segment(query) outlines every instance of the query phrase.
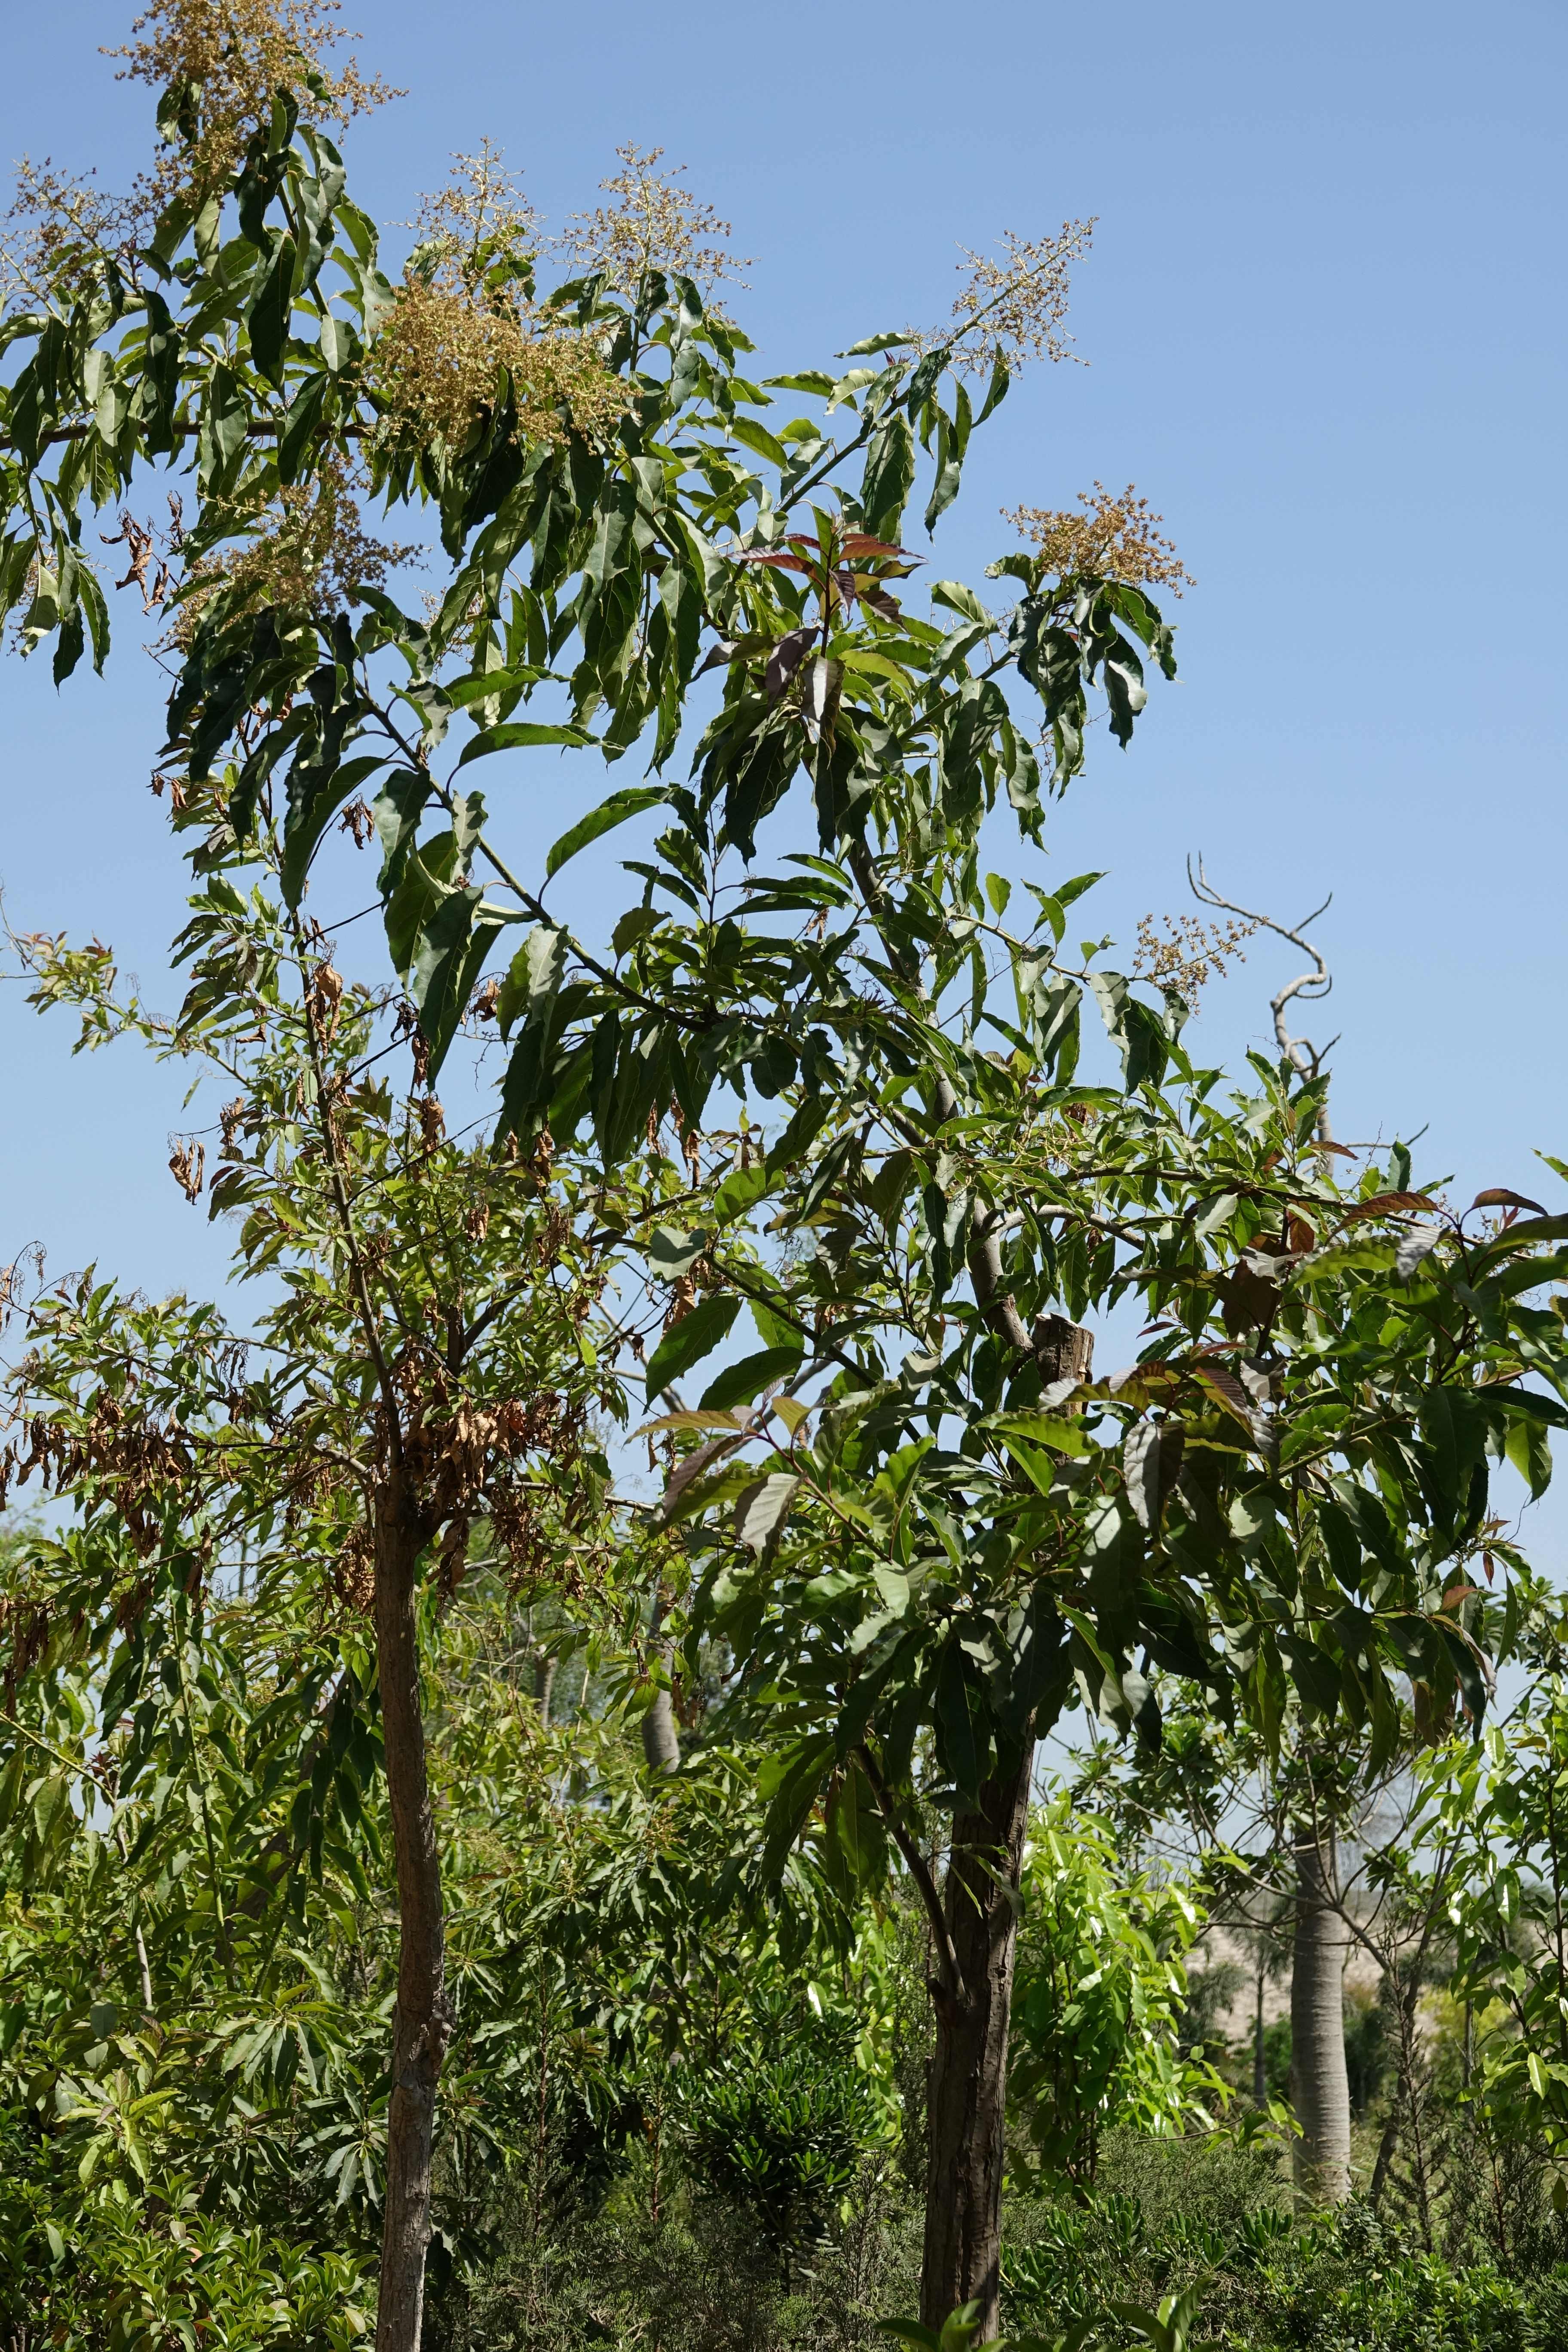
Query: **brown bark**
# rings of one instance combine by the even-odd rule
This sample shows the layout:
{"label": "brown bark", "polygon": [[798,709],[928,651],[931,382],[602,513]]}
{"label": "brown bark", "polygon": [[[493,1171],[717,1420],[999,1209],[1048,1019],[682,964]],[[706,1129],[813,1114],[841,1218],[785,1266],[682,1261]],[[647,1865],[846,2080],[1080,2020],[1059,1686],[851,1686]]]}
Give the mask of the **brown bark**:
{"label": "brown bark", "polygon": [[929,2162],[921,2288],[921,2322],[936,2329],[962,2304],[978,2302],[981,2342],[998,2334],[1000,2229],[1008,2036],[1016,1941],[1018,1886],[1026,1832],[1035,1742],[1031,1735],[1020,1755],[983,1786],[978,1811],[957,1818],[943,1900],[949,1943],[959,1980],[932,1982],[937,2036],[928,2094]]}
{"label": "brown bark", "polygon": [[1294,2167],[1298,2193],[1304,2202],[1316,2205],[1343,2203],[1351,2191],[1351,2117],[1343,2031],[1342,1989],[1347,1941],[1345,1927],[1334,1906],[1337,1893],[1333,1835],[1302,1822],[1296,1831],[1297,1906],[1291,1981],[1292,2089],[1300,2137],[1295,2144]]}
{"label": "brown bark", "polygon": [[382,1720],[398,1889],[400,1940],[376,2352],[418,2352],[430,2219],[432,2150],[437,2088],[451,2032],[444,1983],[444,1934],[439,1862],[426,1769],[416,1623],[416,1569],[427,1532],[395,1479],[377,1499],[375,1615]]}

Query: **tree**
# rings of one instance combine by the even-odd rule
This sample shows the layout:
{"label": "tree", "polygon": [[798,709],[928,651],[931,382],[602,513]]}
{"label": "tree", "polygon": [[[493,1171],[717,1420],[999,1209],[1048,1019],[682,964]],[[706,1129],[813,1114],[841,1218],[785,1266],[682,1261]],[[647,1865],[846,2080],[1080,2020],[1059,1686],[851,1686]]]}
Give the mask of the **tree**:
{"label": "tree", "polygon": [[1083,1817],[1065,1793],[1034,1814],[1021,1879],[1020,1945],[1009,2085],[1010,2106],[1043,2170],[1083,2190],[1093,2182],[1101,2131],[1116,2124],[1155,2136],[1213,2126],[1214,2112],[1229,2094],[1213,2068],[1179,2052],[1175,2030],[1187,1987],[1186,1956],[1204,1923],[1204,1912],[1181,1883],[1156,1884],[1121,1866],[1109,1825]]}
{"label": "tree", "polygon": [[[1457,1942],[1455,1982],[1470,2015],[1485,2020],[1467,2087],[1488,2130],[1521,2139],[1539,2137],[1560,2168],[1568,2139],[1568,1854],[1565,1790],[1568,1787],[1568,1698],[1565,1694],[1561,1601],[1538,1591],[1521,1643],[1531,1669],[1531,1682],[1507,1730],[1494,1729],[1478,1750],[1436,1750],[1422,1778],[1422,1815],[1415,1826],[1418,1853],[1428,1868],[1450,1856],[1450,1915]],[[1568,2196],[1559,2184],[1552,2194],[1560,2213]]]}
{"label": "tree", "polygon": [[[369,1616],[374,1646],[330,1644],[278,1699],[279,1736],[301,1757],[288,1825],[220,1852],[206,1811],[202,1741],[188,1728],[219,1960],[232,1973],[236,1905],[278,1918],[295,1874],[379,1763],[385,1772],[402,1923],[385,2187],[382,2323],[416,2335],[428,2219],[434,2099],[450,2033],[438,1845],[425,1759],[421,1623],[462,1579],[479,1522],[521,1576],[560,1544],[593,1541],[609,1475],[590,1416],[625,1406],[584,1331],[610,1265],[569,1180],[556,1173],[547,1194],[531,1163],[447,1139],[431,1097],[397,1099],[377,1070],[389,996],[343,983],[323,937],[258,886],[244,893],[220,875],[197,890],[181,947],[192,984],[178,1021],[166,1025],[121,992],[107,954],[42,939],[21,942],[37,1002],[79,1008],[85,1044],[129,1032],[232,1087],[209,1201],[236,1222],[236,1275],[273,1293],[250,1331],[235,1331],[212,1307],[174,1299],[157,1308],[86,1276],[35,1299],[11,1404],[32,1443],[5,1450],[6,1472],[39,1472],[79,1518],[80,1535],[49,1555],[38,1592],[13,1594],[14,1642],[75,1657],[104,1677],[95,1701],[106,1732],[132,1714],[132,1770],[146,1757],[166,1703],[189,1711],[189,1676],[207,1673],[201,1623],[237,1580],[285,1626],[298,1623],[306,1594]],[[13,1813],[28,1799],[30,1734],[15,1734],[5,1799]],[[205,1181],[199,1142],[176,1149],[175,1171],[194,1199]],[[210,1731],[229,1774],[260,1769]],[[331,1697],[330,1737],[310,1736],[316,1707]]]}
{"label": "tree", "polygon": [[[496,1148],[592,1162],[579,1246],[640,1274],[664,1335],[647,1369],[657,1399],[749,1311],[763,1346],[698,1408],[735,1414],[781,1382],[837,1384],[816,1438],[778,1447],[742,1521],[763,1581],[728,1616],[711,1579],[697,1617],[734,1635],[754,1688],[767,1655],[808,1731],[782,1769],[773,1866],[830,1782],[838,1844],[883,1820],[900,1843],[913,1728],[932,1720],[959,1832],[942,1897],[925,1877],[941,1968],[928,2307],[992,2293],[1013,1936],[1009,1901],[1036,1732],[1077,1674],[1113,1716],[1143,1713],[1139,1638],[1191,1664],[1213,1598],[1228,1649],[1195,1651],[1204,1675],[1277,1721],[1289,1678],[1323,1672],[1374,1715],[1387,1701],[1380,1643],[1404,1638],[1440,1695],[1473,1670],[1482,1612],[1446,1611],[1433,1560],[1462,1542],[1468,1517],[1429,1438],[1393,1447],[1346,1367],[1318,1353],[1322,1299],[1342,1312],[1403,1436],[1432,1391],[1468,1474],[1485,1438],[1542,1423],[1510,1370],[1506,1307],[1484,1397],[1447,1375],[1448,1263],[1418,1234],[1312,1250],[1321,1221],[1414,1214],[1375,1192],[1352,1205],[1308,1163],[1317,1097],[1265,1066],[1251,1129],[1214,1110],[1178,1053],[1179,1003],[1142,999],[1116,972],[1058,964],[1068,893],[1047,894],[1033,933],[1009,935],[978,880],[979,828],[1005,794],[1026,839],[1082,761],[1093,688],[1124,744],[1144,700],[1143,655],[1172,671],[1172,635],[1146,590],[1182,575],[1142,501],[1094,499],[1081,515],[1019,509],[1005,609],[938,581],[931,621],[910,614],[902,521],[925,451],[930,530],[957,493],[966,446],[1027,355],[1056,352],[1077,228],[979,266],[943,334],[869,337],[848,367],[751,383],[736,365],[750,346],[704,294],[693,215],[634,157],[574,279],[538,296],[535,231],[484,159],[438,203],[396,288],[321,130],[368,95],[330,68],[302,10],[247,11],[220,68],[191,44],[196,0],[168,0],[132,68],[170,81],[152,236],[57,238],[40,306],[9,320],[5,589],[62,675],[107,643],[106,606],[79,551],[84,511],[126,497],[146,462],[189,456],[196,509],[165,583],[176,638],[167,762],[175,824],[216,891],[260,861],[294,922],[328,828],[373,786],[389,951],[416,1015],[420,1115],[489,958],[514,925],[531,926],[492,1001],[510,1047]],[[829,1591],[771,1607],[784,1503],[809,1487],[801,1536],[851,1553],[894,1430],[921,1448],[884,1512],[973,1582],[963,1632],[946,1598],[871,1654],[849,1650]],[[647,739],[660,776],[679,748],[706,630],[725,684],[685,782],[622,787],[520,873],[464,771],[479,760],[552,745],[615,758]],[[561,867],[655,806],[666,824],[605,944],[573,939],[548,902]],[[355,467],[372,496],[435,509],[450,577],[432,620],[401,610],[355,506]],[[1089,1385],[1079,1317],[1131,1288],[1181,1323],[1127,1386]],[[425,2226],[416,2185],[388,2207],[381,2343],[413,2342]],[[379,1642],[389,1780],[418,1791],[408,1612]],[[394,1816],[407,1939],[432,1980],[432,1853],[416,1800]],[[1362,1550],[1394,1563],[1349,1632],[1285,1559],[1287,1526],[1363,1590]],[[1073,1084],[1078,1005],[1088,988],[1122,1051],[1130,1108]],[[437,1528],[388,1456],[385,1591],[406,1588]],[[800,782],[810,793],[819,854],[752,877],[758,828]],[[1061,1416],[1083,1386],[1131,1447],[1117,1467]],[[774,1265],[762,1216],[834,1242],[811,1265]],[[1277,1376],[1302,1414],[1301,1456],[1275,1465]],[[988,946],[1018,986],[990,1059]],[[426,2117],[435,2042],[414,2035],[410,2109]],[[702,1149],[716,1087],[748,1123]],[[1391,1265],[1414,1298],[1384,1341]],[[1176,1112],[1146,1092],[1171,1066],[1189,1091]],[[886,1399],[882,1333],[912,1342]],[[950,1412],[969,1424],[954,1464],[934,1444]],[[770,389],[813,404],[773,433]],[[1366,1476],[1374,1464],[1398,1500],[1385,1528]],[[342,1313],[362,1317],[346,1229]],[[955,1038],[951,995],[966,977],[971,1018]],[[863,1716],[829,1703],[828,1664]],[[773,1421],[730,1422],[736,1452]]]}
{"label": "tree", "polygon": [[[669,1484],[667,1515],[699,1527],[697,1631],[735,1645],[737,1716],[792,1733],[774,1797],[779,1853],[821,1799],[847,1860],[874,1880],[889,1834],[921,1893],[931,1927],[936,2025],[924,2325],[968,2299],[994,2308],[1003,2091],[1024,1799],[1034,1740],[1074,1694],[1120,1729],[1157,1737],[1154,1667],[1197,1683],[1210,1708],[1243,1711],[1276,1754],[1293,1699],[1309,1723],[1363,1736],[1375,1770],[1394,1755],[1405,1676],[1429,1720],[1485,1706],[1486,1658],[1510,1627],[1464,1567],[1496,1541],[1486,1515],[1485,1448],[1508,1446],[1542,1470],[1539,1432],[1563,1410],[1518,1380],[1535,1325],[1510,1305],[1564,1226],[1547,1217],[1477,1237],[1412,1192],[1403,1160],[1339,1190],[1316,1139],[1319,1085],[1258,1059],[1257,1095],[1220,1107],[1213,1075],[1187,1069],[1169,1099],[1155,1092],[1139,1039],[1173,1040],[1124,1014],[1134,1092],[1039,1083],[1040,1028],[1068,1029],[1083,988],[1127,1006],[1126,982],[1053,963],[1047,997],[1003,1063],[931,1024],[931,1061],[951,1070],[952,1117],[931,1082],[922,1117],[884,1094],[799,1177],[782,1169],[761,1186],[782,1230],[815,1229],[818,1251],[785,1267],[801,1324],[816,1307],[820,1412],[807,1410],[798,1377],[765,1415],[728,1405],[722,1372],[700,1408],[668,1422],[704,1439]],[[1086,1311],[1126,1296],[1140,1299],[1153,1331],[1136,1366],[1098,1381],[1041,1368]],[[949,972],[991,911],[956,887],[940,933]],[[914,1832],[925,1801],[954,1816],[945,1883]],[[738,1255],[717,1261],[777,1312],[777,1293]],[[932,1736],[933,1772],[921,1781],[916,1738]]]}
{"label": "tree", "polygon": [[[785,1103],[788,1157],[809,1150],[820,1108],[874,1068],[913,1066],[904,983],[859,952],[855,924],[829,941],[750,927],[719,911],[721,891],[739,887],[750,919],[826,918],[846,903],[845,866],[872,888],[880,924],[903,920],[867,849],[868,823],[926,824],[959,850],[1003,789],[1031,835],[1040,823],[1040,767],[996,680],[1016,667],[1043,704],[1058,786],[1081,766],[1090,686],[1099,681],[1123,743],[1144,700],[1140,646],[1172,670],[1170,635],[1140,583],[1175,575],[1141,504],[1101,500],[1081,517],[1020,510],[1037,550],[1007,560],[1025,593],[996,617],[956,583],[932,592],[957,628],[913,620],[890,593],[911,565],[896,539],[923,447],[930,455],[929,529],[956,495],[970,433],[1003,398],[1020,356],[1058,353],[1068,266],[1086,236],[1079,226],[979,267],[944,335],[875,336],[848,356],[881,362],[776,380],[826,410],[772,433],[752,412],[772,403],[734,367],[747,340],[703,299],[696,213],[633,156],[572,280],[537,298],[534,229],[485,156],[433,207],[400,287],[388,283],[321,121],[347,120],[378,93],[331,65],[320,20],[281,0],[241,12],[168,0],[149,16],[129,70],[164,89],[153,181],[122,217],[38,182],[26,194],[41,225],[20,269],[27,301],[7,318],[3,605],[24,602],[23,643],[54,640],[56,677],[108,648],[108,604],[80,546],[84,512],[128,498],[147,463],[189,461],[196,511],[165,550],[125,512],[133,573],[174,618],[170,800],[221,927],[231,870],[262,863],[293,926],[327,828],[374,779],[389,951],[416,1013],[420,1082],[436,1079],[489,954],[512,923],[533,924],[493,1003],[512,1045],[500,1128],[531,1150],[566,1147],[586,1119],[607,1178],[673,1103],[692,1142],[715,1082]],[[388,1448],[374,1519],[381,1698],[409,1973],[397,2067],[410,2139],[388,2200],[380,2343],[416,2339],[426,2206],[420,2182],[441,2040],[436,1853],[423,1802],[416,1692],[416,1574],[442,1513],[404,1465],[404,1431],[352,1218],[339,1201],[342,1281],[375,1372]],[[619,756],[651,730],[656,770],[675,752],[706,626],[727,674],[723,707],[698,744],[691,784],[626,787],[567,831],[530,879],[514,873],[463,770],[478,758],[552,744]],[[565,860],[656,804],[672,820],[605,953],[569,938],[543,895]],[[374,497],[435,506],[452,576],[434,620],[411,620],[383,587],[393,553],[362,530],[355,480]],[[827,855],[770,887],[725,883],[721,867],[752,857],[756,827],[804,772]],[[687,1285],[695,1258],[661,1255],[655,1234],[651,1272]],[[544,721],[512,718],[541,687],[564,689]],[[444,767],[443,739],[464,714],[478,730]]]}

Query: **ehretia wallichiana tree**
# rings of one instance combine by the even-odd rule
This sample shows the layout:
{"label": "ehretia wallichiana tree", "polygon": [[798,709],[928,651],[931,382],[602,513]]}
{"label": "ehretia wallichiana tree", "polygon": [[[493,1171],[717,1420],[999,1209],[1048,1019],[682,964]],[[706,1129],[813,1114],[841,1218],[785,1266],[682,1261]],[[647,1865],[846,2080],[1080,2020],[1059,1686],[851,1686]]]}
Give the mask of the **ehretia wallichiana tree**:
{"label": "ehretia wallichiana tree", "polygon": [[[275,925],[295,977],[284,992],[331,1219],[329,1287],[369,1367],[355,1463],[376,1577],[377,1675],[406,1961],[378,2343],[417,2341],[440,2024],[439,1856],[422,1790],[417,1609],[466,1503],[436,1495],[411,1432],[440,1417],[397,1385],[427,1355],[365,1251],[350,1108],[319,1047],[335,1012],[304,892],[328,832],[370,807],[389,951],[414,1017],[414,1135],[437,1136],[434,1084],[470,1008],[507,1039],[494,1166],[574,1170],[561,1238],[669,1307],[646,1383],[656,1402],[748,1313],[763,1346],[709,1388],[665,1509],[696,1529],[691,1626],[721,1629],[754,1692],[764,1664],[788,1698],[770,1866],[824,1801],[851,1878],[886,1826],[926,1894],[940,1964],[925,2307],[993,2304],[1012,1937],[1008,1900],[1036,1733],[1076,1677],[1112,1717],[1148,1719],[1135,1650],[1167,1651],[1270,1720],[1288,1680],[1376,1717],[1389,1643],[1473,1688],[1482,1615],[1428,1589],[1468,1528],[1482,1443],[1542,1418],[1519,1388],[1507,1308],[1484,1331],[1489,1391],[1433,1370],[1444,1255],[1356,1225],[1415,1213],[1385,1188],[1342,1201],[1306,1156],[1310,1108],[1274,1070],[1245,1118],[1220,1114],[1180,1052],[1180,999],[1058,958],[1071,890],[1043,894],[1029,930],[1005,929],[1006,885],[979,883],[980,828],[1002,803],[1037,842],[1046,797],[1079,773],[1095,693],[1123,745],[1145,700],[1144,656],[1173,674],[1172,635],[1147,592],[1180,572],[1141,501],[1094,497],[1078,516],[1021,508],[1005,606],[942,579],[917,616],[906,520],[921,481],[928,533],[958,494],[968,444],[1030,355],[1056,356],[1079,226],[975,266],[944,332],[872,335],[832,368],[751,381],[748,340],[717,303],[701,208],[629,150],[563,282],[540,291],[541,236],[486,151],[432,205],[395,284],[328,133],[381,94],[335,58],[321,13],[283,0],[165,0],[138,27],[127,69],[163,89],[156,169],[123,214],[35,176],[6,334],[0,598],[61,677],[108,648],[108,612],[81,532],[163,464],[192,503],[174,543],[124,520],[133,571],[168,615],[174,678],[162,770],[215,940],[178,1034],[244,1032],[255,982],[238,935]],[[1298,1469],[1275,1408],[1281,1332],[1331,1387],[1344,1319],[1382,1313],[1390,1279],[1415,1285],[1389,1408],[1414,1432],[1429,1406],[1463,1436],[1421,1484],[1400,1449],[1396,1507],[1376,1501],[1349,1386]],[[479,761],[552,748],[616,760],[636,747],[650,762],[525,866],[475,787]],[[632,902],[579,940],[552,908],[554,876],[619,827],[658,812]],[[447,577],[426,618],[403,610],[363,512],[374,500],[435,516]],[[918,1729],[930,1721],[957,1827],[945,1890],[925,1879],[904,1811]],[[1136,1289],[1167,1328],[1131,1381],[1091,1383],[1082,1316]],[[1079,1007],[1087,992],[1122,1054],[1126,1099],[1076,1084]],[[754,874],[759,827],[792,794],[810,797],[817,850]],[[1320,1520],[1344,1608],[1285,1563],[1281,1527]],[[419,1226],[421,1161],[374,1204]],[[742,1475],[714,1456],[784,1430],[778,1458]],[[739,1106],[733,1150],[703,1147],[716,1088]],[[707,672],[721,688],[687,762],[687,719]],[[779,1264],[761,1223],[816,1244]],[[889,1582],[883,1623],[845,1601]],[[1381,1545],[1390,1582],[1351,1602]],[[490,1346],[528,1301],[500,1291]],[[901,1548],[953,1570],[910,1580]],[[1556,1238],[1550,1219],[1503,1247]]]}

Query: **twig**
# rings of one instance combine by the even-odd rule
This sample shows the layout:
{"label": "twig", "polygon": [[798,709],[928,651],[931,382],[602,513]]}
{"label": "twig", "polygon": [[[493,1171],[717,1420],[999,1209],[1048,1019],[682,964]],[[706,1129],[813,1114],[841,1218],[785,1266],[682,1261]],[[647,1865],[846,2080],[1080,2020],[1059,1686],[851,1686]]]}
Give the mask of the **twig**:
{"label": "twig", "polygon": [[[1337,1036],[1321,1047],[1314,1046],[1308,1038],[1290,1036],[1284,1010],[1296,996],[1315,1001],[1326,997],[1332,988],[1332,975],[1321,953],[1303,934],[1331,905],[1332,891],[1318,908],[1293,927],[1283,925],[1266,914],[1252,911],[1223,897],[1208,884],[1201,852],[1194,877],[1191,855],[1186,862],[1190,887],[1200,901],[1239,917],[1286,940],[1311,959],[1313,968],[1287,983],[1270,1001],[1275,1032],[1281,1055],[1289,1059],[1303,1077],[1314,1080],[1320,1076],[1323,1058],[1339,1040]],[[1318,1110],[1317,1132],[1320,1142],[1332,1141],[1325,1097]]]}
{"label": "twig", "polygon": [[967,2003],[967,1995],[955,1948],[930,1864],[905,1823],[901,1812],[865,1741],[856,1750],[889,1828],[909,1868],[932,1928],[943,1991],[960,2008]]}

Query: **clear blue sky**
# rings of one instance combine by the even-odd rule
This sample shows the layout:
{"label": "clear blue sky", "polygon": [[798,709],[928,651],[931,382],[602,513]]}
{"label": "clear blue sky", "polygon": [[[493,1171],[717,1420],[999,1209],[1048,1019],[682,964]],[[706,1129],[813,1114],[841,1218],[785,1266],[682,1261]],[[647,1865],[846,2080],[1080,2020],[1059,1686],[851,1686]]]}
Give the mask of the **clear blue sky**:
{"label": "clear blue sky", "polygon": [[[1199,584],[1178,609],[1183,684],[1158,695],[1129,755],[1100,739],[1089,775],[1050,826],[1053,874],[1109,866],[1095,924],[1131,943],[1139,914],[1185,906],[1184,853],[1201,847],[1220,886],[1293,917],[1334,890],[1321,937],[1333,961],[1337,1124],[1354,1139],[1430,1128],[1418,1166],[1562,1199],[1531,1148],[1568,1154],[1561,992],[1565,350],[1561,92],[1568,86],[1568,17],[1548,5],[1166,5],[1132,0],[1110,16],[1046,0],[968,10],[819,4],[680,13],[584,0],[571,8],[379,0],[358,9],[366,62],[413,93],[350,138],[352,184],[382,219],[406,218],[454,151],[495,138],[552,220],[591,205],[619,140],[664,145],[758,258],[738,308],[773,368],[810,366],[867,331],[941,317],[953,296],[956,247],[1099,215],[1070,320],[1087,365],[1027,375],[976,446],[962,509],[939,529],[940,571],[974,577],[1007,541],[995,510],[1133,479],[1162,511]],[[100,933],[154,990],[178,908],[171,849],[145,786],[160,700],[126,614],[112,678],[54,690],[43,670],[0,663],[0,874],[15,925]],[[37,1024],[13,987],[0,992],[10,1141],[0,1173],[0,1241],[45,1240],[57,1269],[94,1257],[155,1289],[199,1280],[221,1252],[163,1169],[181,1087],[131,1053],[72,1064],[64,1024]],[[0,159],[28,151],[123,182],[142,160],[151,104],[95,52],[123,35],[128,9],[81,0],[26,10],[12,0],[0,96]],[[1206,1005],[1196,1041],[1215,1060],[1259,1040],[1289,951],[1261,947]],[[561,830],[559,769],[518,766],[510,822],[537,839]]]}

